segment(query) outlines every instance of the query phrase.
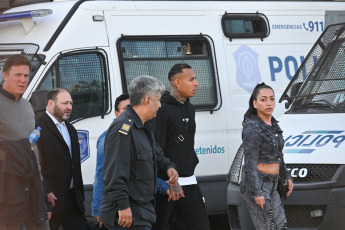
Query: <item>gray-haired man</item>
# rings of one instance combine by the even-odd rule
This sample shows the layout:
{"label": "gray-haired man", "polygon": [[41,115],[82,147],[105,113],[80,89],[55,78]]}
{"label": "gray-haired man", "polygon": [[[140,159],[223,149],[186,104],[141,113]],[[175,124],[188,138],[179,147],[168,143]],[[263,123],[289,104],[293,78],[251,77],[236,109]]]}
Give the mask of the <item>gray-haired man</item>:
{"label": "gray-haired man", "polygon": [[148,76],[140,76],[132,81],[129,87],[130,104],[127,108],[125,112],[112,123],[108,131],[105,142],[105,154],[103,170],[103,178],[104,186],[101,206],[100,219],[109,230],[128,228],[133,229],[149,230],[156,219],[155,211],[154,209],[158,167],[168,175],[170,184],[176,183],[178,178],[178,174],[169,160],[163,156],[162,149],[156,144],[151,127],[150,120],[155,117],[157,112],[161,105],[160,102],[161,93],[165,88],[163,84],[155,78]]}

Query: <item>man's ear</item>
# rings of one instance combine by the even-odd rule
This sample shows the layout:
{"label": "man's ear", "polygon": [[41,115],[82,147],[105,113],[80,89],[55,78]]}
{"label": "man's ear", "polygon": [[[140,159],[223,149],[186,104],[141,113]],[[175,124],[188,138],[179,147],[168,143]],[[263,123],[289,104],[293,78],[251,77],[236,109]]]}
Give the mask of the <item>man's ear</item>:
{"label": "man's ear", "polygon": [[181,85],[181,83],[180,79],[177,78],[174,80],[174,84],[176,88],[179,88]]}
{"label": "man's ear", "polygon": [[49,99],[47,103],[47,108],[52,109],[54,106],[54,101],[50,99]]}
{"label": "man's ear", "polygon": [[143,101],[143,102],[145,106],[149,106],[151,102],[151,97],[150,96],[146,96]]}
{"label": "man's ear", "polygon": [[7,76],[6,72],[2,72],[2,76],[4,81],[6,81],[7,80]]}

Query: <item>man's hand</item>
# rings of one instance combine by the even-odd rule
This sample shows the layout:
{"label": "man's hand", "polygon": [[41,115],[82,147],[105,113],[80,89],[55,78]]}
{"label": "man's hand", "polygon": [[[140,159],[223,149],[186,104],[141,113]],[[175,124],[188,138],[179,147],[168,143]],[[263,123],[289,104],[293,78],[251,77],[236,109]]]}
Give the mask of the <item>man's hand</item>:
{"label": "man's hand", "polygon": [[97,221],[98,223],[99,221],[99,227],[100,229],[103,225],[103,222],[99,220],[99,216],[93,216]]}
{"label": "man's hand", "polygon": [[128,208],[124,210],[118,210],[119,217],[118,224],[123,227],[129,227],[127,228],[131,227],[132,223],[132,213],[130,208]]}
{"label": "man's hand", "polygon": [[177,183],[178,179],[178,175],[177,171],[173,168],[169,168],[167,171],[167,175],[169,178],[169,185],[175,185],[173,184]]}
{"label": "man's hand", "polygon": [[55,207],[55,200],[57,200],[57,199],[53,193],[51,192],[47,194],[48,198],[48,202],[50,202],[51,206],[51,207]]}
{"label": "man's hand", "polygon": [[47,212],[47,217],[48,221],[50,221],[52,214],[52,212]]}
{"label": "man's hand", "polygon": [[179,200],[181,197],[185,197],[184,194],[183,190],[179,183],[177,181],[174,185],[170,185],[170,186],[167,192],[168,196],[169,196],[168,201],[169,203],[171,200],[175,201]]}

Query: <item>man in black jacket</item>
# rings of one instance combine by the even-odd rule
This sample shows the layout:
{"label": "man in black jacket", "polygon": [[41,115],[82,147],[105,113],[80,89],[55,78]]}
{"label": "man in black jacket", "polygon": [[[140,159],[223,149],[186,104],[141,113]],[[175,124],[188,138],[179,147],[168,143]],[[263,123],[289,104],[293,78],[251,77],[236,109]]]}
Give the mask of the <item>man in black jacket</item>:
{"label": "man in black jacket", "polygon": [[[194,150],[194,138],[196,129],[195,116],[195,109],[188,99],[195,95],[198,85],[195,74],[191,67],[187,64],[176,64],[170,70],[168,76],[171,86],[171,93],[168,92],[164,93],[161,100],[162,106],[153,122],[155,135],[158,144],[163,148],[165,156],[169,158],[176,166],[180,177],[178,182],[182,187],[185,197],[176,202],[168,202],[167,199],[159,194],[156,195],[157,207],[156,205],[157,221],[153,228],[156,230],[165,230],[174,229],[179,230],[183,229],[192,230],[206,230],[210,229],[203,196],[198,185],[194,172],[195,168],[199,161]],[[170,228],[170,224],[175,216],[176,221]],[[159,174],[158,176],[165,179],[165,175]]]}
{"label": "man in black jacket", "polygon": [[84,189],[81,171],[80,156],[80,148],[78,140],[78,135],[76,129],[68,122],[72,109],[72,103],[71,95],[65,89],[57,88],[48,92],[47,97],[46,113],[41,116],[37,121],[37,125],[42,128],[41,135],[38,141],[38,147],[40,152],[43,176],[45,180],[48,193],[48,198],[52,206],[52,217],[49,223],[51,230],[56,230],[61,226],[66,230],[81,230],[85,229],[84,218]]}
{"label": "man in black jacket", "polygon": [[154,207],[155,205],[155,195],[157,188],[157,170],[159,169],[161,173],[167,175],[170,184],[175,184],[178,178],[178,174],[169,160],[163,156],[162,149],[156,144],[149,120],[156,116],[157,111],[160,107],[160,101],[161,93],[164,89],[164,85],[155,78],[147,76],[140,76],[132,81],[129,87],[130,104],[120,117],[116,118],[109,128],[105,142],[105,151],[103,171],[103,181],[104,183],[100,215],[100,219],[109,230],[122,229],[126,229],[149,230],[156,219]]}

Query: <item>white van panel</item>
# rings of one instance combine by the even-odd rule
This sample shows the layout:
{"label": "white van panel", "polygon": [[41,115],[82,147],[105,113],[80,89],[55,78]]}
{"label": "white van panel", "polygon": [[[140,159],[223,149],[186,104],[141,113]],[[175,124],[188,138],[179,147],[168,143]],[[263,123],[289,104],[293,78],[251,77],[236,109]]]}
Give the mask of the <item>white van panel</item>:
{"label": "white van panel", "polygon": [[301,163],[306,164],[330,164],[344,164],[345,142],[345,125],[344,114],[340,113],[335,113],[331,114],[325,113],[327,114],[288,114],[281,117],[280,125],[283,129],[285,142],[284,155],[287,164],[292,163],[297,164]]}

